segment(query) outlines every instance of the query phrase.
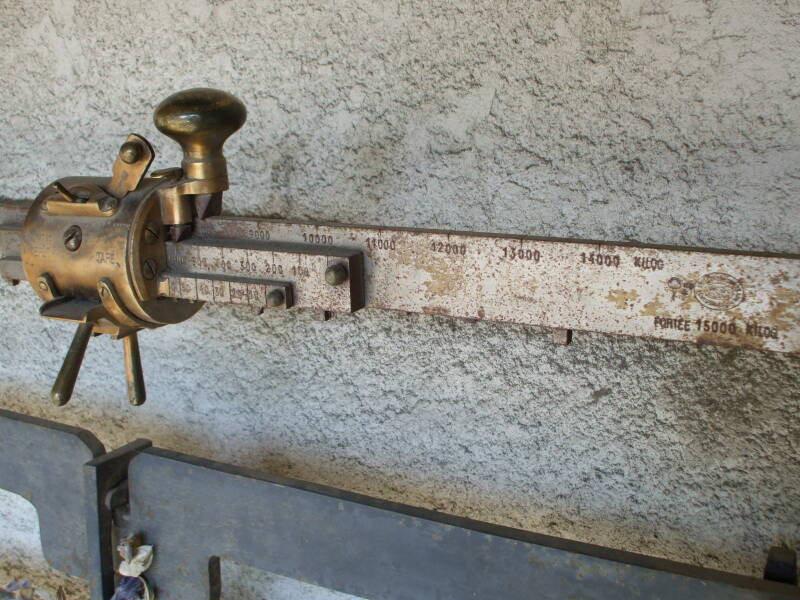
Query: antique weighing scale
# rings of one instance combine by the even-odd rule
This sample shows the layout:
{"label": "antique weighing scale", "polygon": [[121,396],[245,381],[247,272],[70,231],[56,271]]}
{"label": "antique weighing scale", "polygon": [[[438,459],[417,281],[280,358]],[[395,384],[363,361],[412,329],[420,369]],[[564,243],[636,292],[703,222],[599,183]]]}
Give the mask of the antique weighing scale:
{"label": "antique weighing scale", "polygon": [[[69,402],[90,337],[106,333],[123,342],[129,401],[136,406],[146,401],[137,332],[186,321],[208,302],[251,306],[253,311],[310,310],[322,319],[363,309],[382,309],[549,327],[555,343],[568,344],[573,331],[590,331],[790,353],[800,352],[800,256],[633,244],[220,216],[228,178],[222,145],[246,120],[245,106],[232,95],[212,89],[191,89],[170,96],[155,109],[155,126],[183,147],[181,167],[147,173],[155,154],[145,138],[131,133],[122,145],[107,178],[64,177],[47,186],[33,203],[0,202],[0,275],[14,285],[26,279],[42,301],[41,316],[76,323],[76,331],[50,396],[58,406]],[[261,474],[155,448],[143,439],[108,453],[90,432],[0,410],[0,487],[27,497],[38,508],[44,554],[54,568],[89,579],[94,600],[109,600],[114,588],[114,531],[140,532],[158,551],[148,577],[160,598],[187,600],[220,595],[219,558],[223,557],[363,597],[379,599],[554,598],[799,598],[794,552],[777,547],[770,550],[764,580],[715,571],[445,515],[294,480]]]}

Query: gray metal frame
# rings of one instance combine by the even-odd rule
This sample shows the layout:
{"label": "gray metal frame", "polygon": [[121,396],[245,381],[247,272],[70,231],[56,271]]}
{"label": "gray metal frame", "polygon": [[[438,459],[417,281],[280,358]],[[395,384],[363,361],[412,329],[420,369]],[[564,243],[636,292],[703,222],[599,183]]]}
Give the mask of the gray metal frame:
{"label": "gray metal frame", "polygon": [[88,543],[85,514],[87,503],[82,472],[84,464],[104,454],[105,449],[98,439],[88,431],[33,417],[0,410],[0,487],[24,497],[34,505],[38,515],[43,553],[48,563],[55,569],[77,577],[88,578],[91,570],[86,550]]}
{"label": "gray metal frame", "polygon": [[[554,599],[572,598],[601,599],[634,598],[722,600],[759,599],[800,599],[800,588],[789,584],[756,579],[480,522],[372,498],[306,482],[269,475],[155,448],[142,439],[107,454],[94,436],[85,430],[0,410],[0,487],[28,498],[38,510],[44,555],[53,568],[89,580],[92,600],[108,600],[113,592],[114,574],[113,521],[138,534],[156,547],[156,560],[146,575],[160,600],[217,599],[221,592],[220,560],[224,558],[373,600]],[[780,574],[791,580],[792,561],[781,555]]]}
{"label": "gray metal frame", "polygon": [[[89,580],[91,600],[109,600],[113,594],[115,585],[114,567],[116,554],[113,541],[114,517],[114,503],[127,500],[127,480],[129,463],[139,452],[151,446],[151,441],[139,439],[89,462],[82,468],[86,494],[85,514],[88,537],[87,551],[90,563],[94,568]],[[117,491],[121,492],[114,496]]]}
{"label": "gray metal frame", "polygon": [[[156,561],[147,576],[161,600],[217,599],[220,591],[219,558],[224,558],[372,600],[463,600],[467,598],[491,600],[656,598],[660,600],[800,598],[799,588],[480,522],[367,497],[337,489],[260,473],[155,448],[144,451],[131,462],[129,473],[130,524],[156,546]],[[201,523],[203,535],[196,534]]]}

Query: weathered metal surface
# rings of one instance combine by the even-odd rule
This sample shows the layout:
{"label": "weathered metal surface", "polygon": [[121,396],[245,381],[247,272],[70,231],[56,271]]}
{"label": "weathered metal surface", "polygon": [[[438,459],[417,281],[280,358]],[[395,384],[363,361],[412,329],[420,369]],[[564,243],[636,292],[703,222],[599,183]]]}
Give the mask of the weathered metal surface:
{"label": "weathered metal surface", "polygon": [[[271,476],[150,447],[148,440],[138,440],[105,455],[99,442],[87,431],[0,410],[0,486],[29,499],[38,510],[44,555],[54,568],[89,580],[92,600],[105,600],[112,594],[114,557],[112,514],[122,519],[126,533],[141,534],[157,548],[157,559],[147,575],[164,600],[219,598],[221,557],[369,599],[404,600],[412,598],[528,600],[533,592],[542,600],[574,597],[609,600],[624,597],[664,600],[690,598],[700,600],[799,599],[800,589],[792,585],[730,574],[474,521],[388,502],[305,482]],[[121,509],[127,497],[130,513]]]}
{"label": "weathered metal surface", "polygon": [[133,459],[129,467],[130,527],[156,546],[157,558],[147,575],[162,600],[215,600],[220,594],[219,559],[224,558],[368,599],[385,600],[433,599],[538,600],[573,598],[615,600],[619,598],[717,600],[800,598],[800,589],[788,585],[745,577],[487,524],[384,501],[295,480],[269,476],[159,449],[146,450]]}
{"label": "weathered metal surface", "polygon": [[24,202],[0,201],[0,278],[16,283],[25,278],[20,257],[20,241],[22,225],[31,203]]}
{"label": "weathered metal surface", "polygon": [[87,551],[87,530],[86,511],[88,496],[84,488],[83,465],[105,452],[102,444],[88,431],[36,418],[0,410],[0,487],[25,498],[33,504],[38,514],[42,547],[45,559],[55,569],[74,576],[88,578],[93,570]]}
{"label": "weathered metal surface", "polygon": [[764,571],[764,579],[794,585],[798,585],[798,575],[797,554],[794,549],[789,548],[782,546],[773,546],[769,551],[766,565]]}
{"label": "weathered metal surface", "polygon": [[[21,227],[13,224],[0,224],[0,258],[4,258],[19,260],[19,252],[21,231]],[[2,212],[3,206],[0,204],[0,215]]]}
{"label": "weathered metal surface", "polygon": [[[306,224],[264,219],[217,217],[198,222],[193,240],[215,240],[215,244],[239,244],[245,240],[303,243],[352,249],[364,254],[365,302],[367,307],[465,318],[744,347],[794,353],[800,351],[800,259],[794,255],[749,254],[720,250],[683,249],[625,244],[356,226]],[[257,270],[245,274],[263,278],[270,273]],[[230,275],[244,275],[233,262]]]}
{"label": "weathered metal surface", "polygon": [[0,232],[5,228],[14,229],[21,229],[28,211],[32,205],[32,201],[22,201],[0,200]]}
{"label": "weathered metal surface", "polygon": [[[168,245],[167,268],[162,274],[159,294],[183,299],[241,303],[264,307],[264,297],[279,283],[291,287],[294,306],[317,311],[348,312],[362,307],[443,315],[460,318],[544,326],[556,329],[591,331],[796,353],[800,351],[800,260],[797,256],[510,236],[339,225],[326,225],[231,217],[215,217],[197,222],[193,238]],[[7,279],[14,270],[19,252],[18,228],[27,205],[0,202],[0,260],[6,259]],[[349,282],[337,287],[325,284],[324,269],[334,261],[348,262],[353,270]]]}
{"label": "weathered metal surface", "polygon": [[291,284],[272,280],[237,277],[229,277],[218,275],[183,274],[172,272],[163,273],[160,285],[160,292],[163,296],[182,299],[244,305],[260,308],[270,306],[269,294],[276,290],[283,294],[282,306],[289,309],[293,304],[293,288]]}
{"label": "weathered metal surface", "polygon": [[21,261],[18,257],[5,257],[0,259],[0,277],[15,284],[24,279],[25,277]]}
{"label": "weathered metal surface", "polygon": [[114,592],[114,563],[115,556],[112,508],[109,504],[112,491],[126,482],[128,466],[134,456],[152,445],[149,440],[139,439],[113,451],[100,456],[83,466],[83,479],[87,493],[87,499],[85,503],[85,519],[88,535],[87,555],[92,566],[88,576],[91,600],[109,600]]}
{"label": "weathered metal surface", "polygon": [[[282,283],[291,283],[293,306],[306,309],[340,312],[352,312],[364,306],[364,287],[362,273],[362,258],[360,252],[333,247],[266,242],[255,239],[220,242],[191,239],[176,243],[167,242],[167,256],[168,270],[162,274],[161,295],[194,300],[250,305],[259,308],[267,306],[267,294]],[[340,286],[326,283],[325,272],[332,265],[343,265],[347,271],[347,279]]]}

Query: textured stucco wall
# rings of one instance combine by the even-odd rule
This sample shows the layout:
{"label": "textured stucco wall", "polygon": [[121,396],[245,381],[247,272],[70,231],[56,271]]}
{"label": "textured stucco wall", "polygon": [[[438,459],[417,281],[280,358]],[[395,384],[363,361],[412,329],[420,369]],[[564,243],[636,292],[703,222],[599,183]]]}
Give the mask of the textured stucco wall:
{"label": "textured stucco wall", "polygon": [[[236,92],[249,106],[249,124],[226,145],[233,187],[226,197],[227,211],[240,214],[799,252],[797,210],[800,187],[800,6],[796,2],[684,1],[566,2],[291,0],[260,2],[186,0],[176,3],[1,0],[0,5],[0,196],[28,199],[57,175],[106,173],[126,132],[141,132],[157,145],[159,167],[178,163],[178,148],[154,131],[150,111],[163,96],[187,86],[208,85]],[[184,325],[146,333],[141,339],[149,402],[138,410],[126,406],[120,346],[105,338],[92,341],[72,404],[60,410],[49,406],[47,392],[72,334],[68,326],[39,319],[31,291],[0,285],[0,406],[90,428],[111,448],[143,435],[161,446],[503,524],[749,574],[758,574],[770,544],[800,542],[799,360],[773,354],[582,334],[567,348],[552,346],[544,330],[366,311],[321,324],[304,313],[254,316],[235,308],[211,307]],[[20,499],[0,492],[0,575],[22,574],[22,562],[42,570],[33,509]],[[226,564],[225,596],[275,599],[339,597]],[[51,587],[57,579],[43,570],[34,574]]]}

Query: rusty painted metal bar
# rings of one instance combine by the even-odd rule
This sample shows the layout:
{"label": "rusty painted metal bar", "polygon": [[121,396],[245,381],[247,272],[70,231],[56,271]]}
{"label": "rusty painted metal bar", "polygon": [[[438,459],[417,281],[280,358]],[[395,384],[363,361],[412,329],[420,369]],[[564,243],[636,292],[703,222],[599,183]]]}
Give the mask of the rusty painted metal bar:
{"label": "rusty painted metal bar", "polygon": [[[197,222],[192,238],[167,245],[167,270],[161,274],[160,296],[281,308],[293,307],[324,312],[351,312],[362,307],[547,327],[566,335],[571,329],[793,353],[800,352],[800,256],[502,235],[295,222],[239,217],[215,217]],[[28,203],[4,202],[0,204],[0,274],[11,280],[21,279],[18,254],[19,232]],[[335,286],[326,283],[326,269],[339,264],[348,268],[347,284]]]}
{"label": "rusty painted metal bar", "polygon": [[[207,241],[194,238],[178,243],[167,242],[168,270],[162,274],[160,289],[164,296],[221,303],[247,304],[257,308],[268,306],[267,296],[271,290],[286,285],[279,282],[296,282],[291,288],[293,302],[285,306],[336,312],[352,312],[364,307],[364,296],[361,252],[334,247],[241,240]],[[348,277],[337,285],[329,285],[324,275],[329,267],[340,264],[346,269]]]}
{"label": "rusty painted metal bar", "polygon": [[0,201],[0,278],[16,283],[24,279],[24,275],[19,254],[21,229],[26,215],[32,203],[20,201]]}
{"label": "rusty painted metal bar", "polygon": [[[800,256],[698,249],[688,249],[617,243],[343,225],[328,225],[233,217],[215,217],[198,223],[193,239],[233,245],[248,241],[256,247],[281,242],[360,251],[364,257],[365,307],[431,314],[476,320],[482,320],[752,348],[792,353],[800,352]],[[293,283],[296,295],[322,277],[320,271],[295,272],[284,271],[279,279]],[[270,264],[264,264],[260,276],[275,278]],[[248,256],[233,271],[250,264]]]}

